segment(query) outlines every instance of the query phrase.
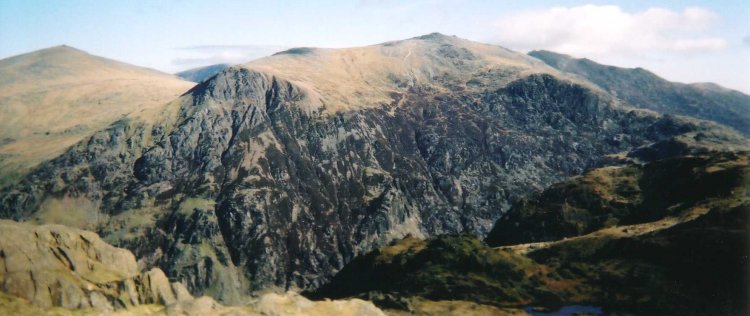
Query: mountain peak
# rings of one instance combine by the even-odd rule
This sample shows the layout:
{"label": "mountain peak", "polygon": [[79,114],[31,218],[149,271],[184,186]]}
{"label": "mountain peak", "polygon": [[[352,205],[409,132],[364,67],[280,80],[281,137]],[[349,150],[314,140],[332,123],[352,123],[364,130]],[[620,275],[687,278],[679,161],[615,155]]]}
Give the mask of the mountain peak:
{"label": "mountain peak", "polygon": [[87,56],[93,56],[82,50],[66,45],[58,45],[26,53],[13,56],[0,60],[0,67],[32,61],[36,61],[43,60],[51,62],[55,62],[55,59],[64,56],[78,56],[82,57]]}
{"label": "mountain peak", "polygon": [[42,49],[29,53],[30,54],[74,54],[87,55],[91,56],[89,53],[81,49],[71,46],[62,44],[62,45],[54,46]]}
{"label": "mountain peak", "polygon": [[39,51],[71,51],[82,52],[86,53],[83,50],[64,44],[61,45],[53,46]]}
{"label": "mountain peak", "polygon": [[453,36],[449,36],[438,32],[435,32],[431,33],[415,37],[412,39],[428,40],[437,41],[441,41],[453,39],[457,39],[458,37],[454,35]]}
{"label": "mountain peak", "polygon": [[304,55],[312,53],[317,50],[317,48],[311,47],[295,47],[286,50],[274,53],[273,55],[283,55],[287,54],[290,55]]}

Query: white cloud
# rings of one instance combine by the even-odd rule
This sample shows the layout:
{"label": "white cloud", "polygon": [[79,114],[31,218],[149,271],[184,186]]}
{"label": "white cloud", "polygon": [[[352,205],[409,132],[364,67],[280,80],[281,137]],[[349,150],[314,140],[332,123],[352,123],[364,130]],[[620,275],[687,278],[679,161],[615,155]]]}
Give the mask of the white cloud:
{"label": "white cloud", "polygon": [[584,5],[575,7],[556,7],[544,10],[528,11],[505,18],[496,23],[496,36],[492,39],[502,45],[521,50],[546,49],[575,55],[596,56],[612,55],[641,56],[653,54],[716,51],[724,49],[728,44],[724,38],[708,35],[712,28],[719,20],[719,16],[713,12],[699,7],[689,7],[679,12],[661,8],[650,8],[644,11],[634,12],[627,12],[615,5]]}
{"label": "white cloud", "polygon": [[181,47],[176,49],[178,57],[172,60],[172,64],[182,69],[192,68],[216,64],[236,64],[248,62],[255,59],[267,56],[279,51],[286,49],[288,47],[276,46],[250,45],[203,45],[199,46]]}

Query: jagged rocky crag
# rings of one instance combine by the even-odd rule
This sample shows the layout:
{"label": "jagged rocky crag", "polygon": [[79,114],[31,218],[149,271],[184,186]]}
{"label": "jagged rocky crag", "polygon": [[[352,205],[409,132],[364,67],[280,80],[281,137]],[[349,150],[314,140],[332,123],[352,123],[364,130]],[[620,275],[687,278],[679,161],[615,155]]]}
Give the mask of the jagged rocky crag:
{"label": "jagged rocky crag", "polygon": [[[747,313],[748,277],[750,194],[750,171],[747,152],[711,152],[697,155],[675,157],[645,164],[601,168],[553,186],[518,203],[499,220],[485,244],[472,235],[442,236],[426,240],[407,238],[391,245],[356,258],[328,283],[311,295],[325,297],[362,297],[372,299],[382,306],[410,309],[415,299],[446,300],[464,300],[504,307],[538,306],[554,309],[560,306],[578,304],[599,306],[610,312],[618,311],[641,314],[700,315],[710,314],[743,315]],[[516,224],[525,232],[521,236],[493,233]],[[653,194],[663,196],[661,204],[653,204],[648,197]],[[695,181],[705,181],[703,186],[686,185]],[[532,219],[528,214],[534,214],[535,226],[528,226]],[[580,225],[572,229],[569,224],[573,220]]]}
{"label": "jagged rocky crag", "polygon": [[[746,140],[714,124],[630,108],[585,82],[572,80],[532,58],[499,48],[435,34],[409,40],[349,50],[294,49],[247,65],[229,68],[164,107],[157,117],[128,116],[41,166],[19,183],[0,192],[0,211],[3,217],[44,221],[59,217],[59,205],[84,205],[93,211],[81,214],[66,210],[64,218],[71,225],[88,225],[109,242],[133,250],[143,267],[160,266],[172,279],[184,282],[193,294],[209,294],[225,302],[238,301],[246,292],[271,286],[313,288],[323,283],[353,257],[408,234],[423,237],[467,231],[483,235],[511,204],[527,193],[618,158],[611,155],[666,140],[681,138],[704,144],[742,147]],[[322,68],[346,74],[312,72],[319,63],[330,63]]]}

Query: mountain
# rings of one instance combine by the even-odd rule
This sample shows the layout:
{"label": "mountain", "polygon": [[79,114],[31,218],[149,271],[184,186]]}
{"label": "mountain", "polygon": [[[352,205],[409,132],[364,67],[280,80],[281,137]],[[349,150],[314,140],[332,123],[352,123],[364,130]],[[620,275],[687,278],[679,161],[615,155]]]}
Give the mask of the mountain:
{"label": "mountain", "polygon": [[667,81],[642,68],[629,69],[599,64],[587,59],[577,59],[570,56],[547,51],[533,51],[528,54],[539,59],[551,66],[563,72],[576,75],[597,85],[617,97],[636,107],[653,110],[660,113],[684,115],[717,122],[733,128],[747,136],[750,136],[750,96],[740,92],[720,87],[712,83],[685,84]]}
{"label": "mountain", "polygon": [[19,178],[40,163],[58,156],[70,147],[117,120],[130,113],[161,106],[188,90],[193,84],[153,70],[138,67],[95,56],[67,46],[58,46],[0,60],[0,117],[4,118],[0,129],[0,187]]}
{"label": "mountain", "polygon": [[228,64],[218,64],[212,65],[191,69],[176,73],[176,76],[185,80],[194,82],[199,83],[204,81],[212,77],[220,72],[225,69],[231,66]]}
{"label": "mountain", "polygon": [[[700,152],[718,148],[747,148],[747,139],[714,123],[634,108],[584,80],[566,75],[531,57],[499,47],[435,33],[410,39],[348,49],[296,48],[224,70],[162,107],[127,115],[45,163],[13,185],[0,190],[0,217],[43,223],[59,223],[97,231],[108,243],[131,250],[145,267],[159,267],[174,280],[183,282],[194,295],[210,295],[223,302],[237,302],[250,292],[272,288],[317,289],[354,257],[408,235],[423,237],[469,232],[484,236],[511,205],[524,196],[592,168],[629,159],[627,153],[639,148],[640,157],[660,157],[679,150],[685,142]],[[663,150],[660,143],[678,144]]]}
{"label": "mountain", "polygon": [[332,280],[311,295],[318,297],[357,297],[373,299],[381,306],[408,310],[419,309],[421,301],[465,301],[507,308],[539,307],[554,310],[566,305],[589,305],[607,313],[622,312],[642,314],[697,315],[713,314],[742,315],[747,314],[748,276],[750,194],[749,152],[710,151],[649,162],[599,168],[555,185],[520,201],[499,220],[485,244],[472,235],[447,235],[424,240],[410,237],[353,259]]}

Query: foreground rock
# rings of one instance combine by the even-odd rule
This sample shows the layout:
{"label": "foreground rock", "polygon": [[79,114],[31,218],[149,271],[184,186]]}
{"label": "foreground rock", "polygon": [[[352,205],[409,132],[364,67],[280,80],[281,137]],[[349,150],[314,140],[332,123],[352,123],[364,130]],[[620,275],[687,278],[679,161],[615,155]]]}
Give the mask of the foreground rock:
{"label": "foreground rock", "polygon": [[256,298],[249,298],[249,303],[242,306],[225,307],[208,297],[193,298],[183,285],[175,282],[171,283],[160,269],[153,269],[147,272],[139,272],[134,256],[129,251],[109,245],[103,241],[94,233],[58,225],[45,225],[41,226],[2,220],[0,226],[0,314],[53,314],[58,315],[115,313],[119,314],[178,315],[222,315],[227,313],[242,315],[384,315],[372,303],[359,300],[313,302],[295,293],[290,292],[284,294],[268,293]]}
{"label": "foreground rock", "polygon": [[166,305],[193,298],[181,283],[171,283],[160,269],[155,268],[147,272],[139,272],[135,258],[128,250],[117,248],[107,244],[94,233],[70,228],[60,225],[49,225],[39,226],[4,220],[0,223],[0,281],[3,292],[28,300],[34,305],[43,308],[58,306],[70,309],[79,309],[92,308],[105,311],[130,307],[142,304],[157,304]]}
{"label": "foreground rock", "polygon": [[[383,312],[370,302],[356,299],[325,301],[311,301],[295,293],[290,292],[283,294],[268,293],[243,306],[223,306],[218,304],[212,299],[206,296],[193,300],[183,301],[167,306],[153,304],[133,306],[126,309],[120,309],[113,311],[106,311],[106,315],[131,316],[141,315],[159,316],[163,315],[174,316],[186,315],[191,316],[222,316],[226,315],[243,316],[326,316],[330,315],[353,316],[385,316]],[[7,315],[52,315],[56,316],[79,315],[102,315],[102,311],[91,308],[72,310],[59,307],[43,308],[34,305],[27,300],[0,292],[0,314]],[[484,306],[477,308],[473,304],[467,303],[459,305],[466,310],[495,311],[492,307]],[[425,308],[429,314],[433,316],[435,310],[446,310],[448,305],[443,304],[435,307],[429,305]]]}

